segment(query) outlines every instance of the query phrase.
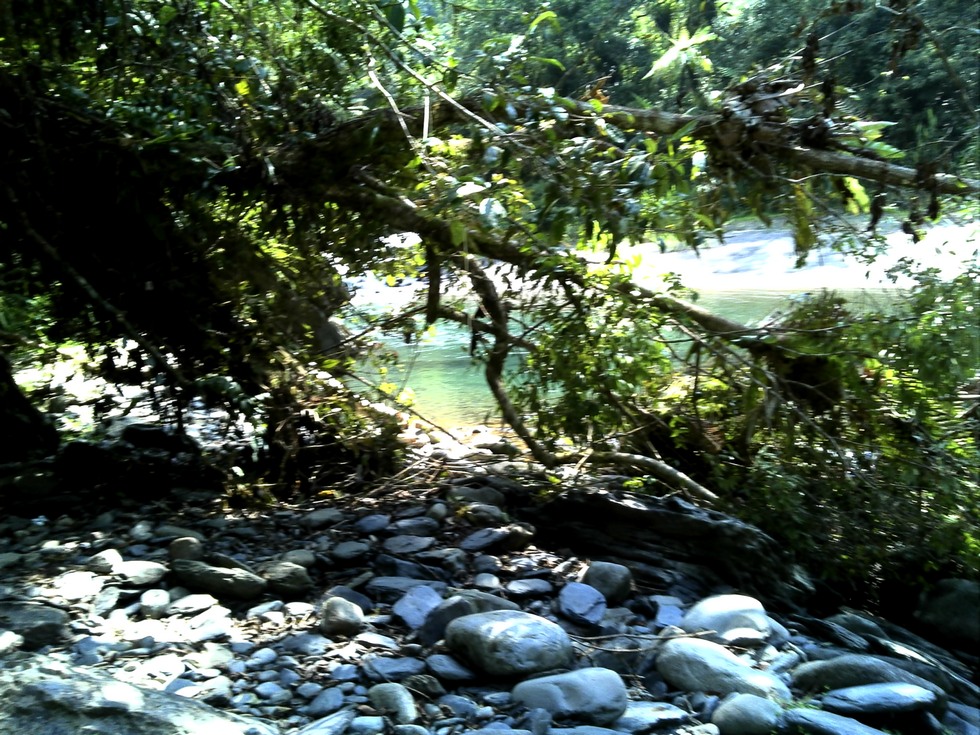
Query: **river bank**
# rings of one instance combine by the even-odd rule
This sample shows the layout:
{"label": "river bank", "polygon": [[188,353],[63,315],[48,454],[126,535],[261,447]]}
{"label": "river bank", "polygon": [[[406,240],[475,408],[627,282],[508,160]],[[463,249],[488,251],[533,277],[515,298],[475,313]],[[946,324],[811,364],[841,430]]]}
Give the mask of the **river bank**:
{"label": "river bank", "polygon": [[[662,290],[665,276],[676,275],[684,285],[696,291],[699,306],[739,322],[752,325],[783,309],[799,294],[827,289],[841,292],[861,309],[879,308],[913,282],[906,276],[892,273],[903,261],[937,269],[942,277],[950,278],[963,271],[966,263],[977,263],[980,229],[976,224],[947,222],[932,227],[918,244],[893,224],[883,237],[883,252],[871,264],[828,243],[812,251],[803,267],[797,268],[792,234],[784,229],[740,228],[727,233],[723,241],[709,240],[696,252],[687,248],[661,253],[658,245],[650,243],[620,248],[619,257],[626,262],[638,261],[633,278],[647,288]],[[407,344],[393,337],[384,344],[398,354],[403,366],[389,369],[384,379],[397,385],[396,393],[411,394],[415,411],[438,425],[448,427],[493,423],[496,407],[481,370],[468,355],[470,334],[465,328],[441,322],[418,343]],[[376,279],[360,283],[352,305],[367,310],[395,310],[418,298],[425,284],[413,283],[392,287]],[[605,254],[596,254],[596,262],[605,261]]]}

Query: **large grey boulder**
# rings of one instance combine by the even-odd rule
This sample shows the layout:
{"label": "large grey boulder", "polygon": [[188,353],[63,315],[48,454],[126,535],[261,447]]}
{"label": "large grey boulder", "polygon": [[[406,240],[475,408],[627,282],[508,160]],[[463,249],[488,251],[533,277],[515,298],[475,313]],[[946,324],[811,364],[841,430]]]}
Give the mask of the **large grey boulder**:
{"label": "large grey boulder", "polygon": [[569,666],[573,657],[572,643],[567,633],[557,624],[535,615],[521,611],[497,610],[458,617],[447,625],[445,633],[446,645],[468,664],[493,676],[516,676],[542,672]]}
{"label": "large grey boulder", "polygon": [[108,675],[76,668],[72,670],[49,657],[30,656],[0,671],[0,733],[20,733],[34,735],[74,735],[79,732],[94,735],[228,735],[278,735],[280,730],[262,721],[220,712],[205,704],[179,696],[141,688],[115,679]]}
{"label": "large grey boulder", "polygon": [[657,669],[667,682],[685,691],[698,691],[725,695],[735,692],[751,694],[772,699],[787,700],[791,699],[788,687],[773,674],[755,669],[721,645],[702,639],[680,638],[666,641],[656,658]]}
{"label": "large grey boulder", "polygon": [[565,673],[537,678],[519,683],[512,691],[514,701],[531,709],[538,708],[546,710],[557,720],[575,720],[584,724],[603,725],[614,722],[625,713],[628,701],[625,684],[617,673],[604,668],[586,668]]}

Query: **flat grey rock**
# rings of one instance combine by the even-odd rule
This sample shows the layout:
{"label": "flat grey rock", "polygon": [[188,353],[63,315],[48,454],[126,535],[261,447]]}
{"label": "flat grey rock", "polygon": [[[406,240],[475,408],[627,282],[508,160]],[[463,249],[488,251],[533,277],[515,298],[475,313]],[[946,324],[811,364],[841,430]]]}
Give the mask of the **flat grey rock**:
{"label": "flat grey rock", "polygon": [[888,682],[863,685],[833,690],[825,694],[821,699],[823,709],[839,714],[853,717],[865,714],[904,713],[930,709],[936,705],[937,697],[934,692],[913,684],[897,682]]}
{"label": "flat grey rock", "polygon": [[574,720],[583,724],[606,725],[618,720],[626,711],[628,700],[625,684],[618,673],[602,668],[586,668],[569,672],[533,679],[519,683],[512,691],[513,701],[530,708],[541,708],[548,712],[557,720]]}
{"label": "flat grey rock", "polygon": [[868,726],[850,718],[824,711],[801,708],[795,708],[784,711],[779,724],[779,732],[790,734],[803,733],[807,735],[887,735],[884,731]]}
{"label": "flat grey rock", "polygon": [[605,597],[596,589],[587,584],[575,582],[569,582],[563,587],[558,596],[557,604],[559,613],[571,622],[587,625],[596,625],[602,621],[607,608]]}

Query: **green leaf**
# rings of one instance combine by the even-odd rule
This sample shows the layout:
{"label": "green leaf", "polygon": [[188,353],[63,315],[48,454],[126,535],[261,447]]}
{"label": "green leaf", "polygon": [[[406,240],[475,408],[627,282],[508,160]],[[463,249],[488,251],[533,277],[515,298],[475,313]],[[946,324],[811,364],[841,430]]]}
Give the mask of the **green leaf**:
{"label": "green leaf", "polygon": [[861,183],[856,179],[852,177],[844,177],[843,184],[850,196],[847,205],[848,211],[853,214],[860,214],[868,211],[870,202],[870,198]]}
{"label": "green leaf", "polygon": [[552,58],[535,56],[530,56],[529,59],[535,61],[543,63],[554,66],[563,72],[567,69],[561,62],[556,59]]}
{"label": "green leaf", "polygon": [[450,235],[452,242],[455,247],[462,247],[468,242],[468,231],[465,225],[461,221],[455,220],[450,223]]}
{"label": "green leaf", "polygon": [[160,8],[158,15],[158,19],[161,25],[166,25],[178,15],[178,10],[171,5],[165,5]]}
{"label": "green leaf", "polygon": [[556,30],[560,28],[557,14],[553,11],[549,10],[541,13],[533,20],[529,26],[528,32],[532,34],[539,24],[546,21],[550,23]]}

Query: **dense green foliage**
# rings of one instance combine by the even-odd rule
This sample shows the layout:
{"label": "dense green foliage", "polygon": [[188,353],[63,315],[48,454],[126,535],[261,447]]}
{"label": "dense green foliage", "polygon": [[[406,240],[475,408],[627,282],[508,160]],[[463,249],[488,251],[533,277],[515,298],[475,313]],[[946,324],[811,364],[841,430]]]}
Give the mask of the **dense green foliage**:
{"label": "dense green foliage", "polygon": [[[195,399],[247,415],[264,428],[263,462],[253,478],[288,491],[384,470],[392,456],[394,425],[369,409],[338,378],[356,369],[337,318],[352,322],[344,279],[427,277],[428,296],[385,326],[408,334],[445,318],[486,335],[475,351],[506,420],[546,467],[597,459],[651,478],[635,482],[659,492],[666,484],[714,501],[762,525],[826,577],[848,582],[948,571],[976,574],[979,456],[976,400],[980,345],[976,268],[947,284],[924,272],[917,287],[887,313],[857,313],[833,295],[813,299],[772,325],[739,325],[685,302],[680,283],[655,292],[636,286],[616,247],[625,242],[697,247],[735,215],[777,219],[793,231],[801,260],[825,237],[873,258],[881,217],[897,219],[912,236],[941,210],[943,194],[975,194],[976,86],[966,3],[742,2],[695,0],[649,3],[499,0],[476,7],[392,0],[264,3],[233,0],[13,0],[0,16],[0,353],[19,365],[47,360],[69,343],[83,346],[93,370],[112,382],[132,381],[164,392],[174,422]],[[5,461],[53,448],[41,411],[53,408],[42,392],[5,404],[2,425],[19,436],[0,453]],[[418,233],[419,246],[393,247],[389,235]],[[5,359],[0,365],[3,390],[17,397]],[[522,355],[516,374],[504,369],[512,352]]]}

